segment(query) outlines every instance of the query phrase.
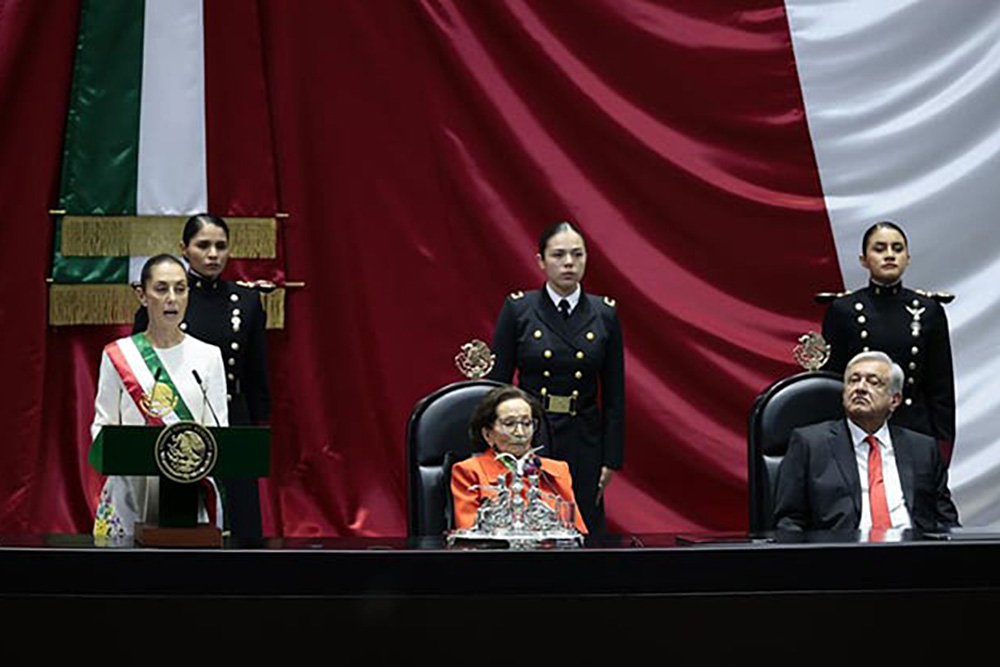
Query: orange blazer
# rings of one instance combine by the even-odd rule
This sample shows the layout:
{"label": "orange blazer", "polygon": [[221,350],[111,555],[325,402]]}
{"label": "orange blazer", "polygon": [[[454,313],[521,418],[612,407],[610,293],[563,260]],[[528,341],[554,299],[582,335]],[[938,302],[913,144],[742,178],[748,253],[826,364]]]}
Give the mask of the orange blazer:
{"label": "orange blazer", "polygon": [[[482,497],[490,492],[469,488],[476,485],[492,486],[500,475],[508,473],[509,469],[495,457],[493,449],[483,453],[475,455],[454,465],[451,474],[451,487],[456,528],[470,528],[474,524]],[[540,457],[542,469],[544,473],[541,485],[543,490],[556,494],[564,500],[575,502],[570,471],[566,462]],[[587,534],[587,528],[577,507],[575,522],[577,529],[582,533]]]}

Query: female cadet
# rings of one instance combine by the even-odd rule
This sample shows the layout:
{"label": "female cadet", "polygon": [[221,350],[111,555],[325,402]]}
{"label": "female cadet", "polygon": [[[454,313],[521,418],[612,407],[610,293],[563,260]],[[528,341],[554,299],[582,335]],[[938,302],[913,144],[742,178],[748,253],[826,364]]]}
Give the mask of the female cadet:
{"label": "female cadet", "polygon": [[831,347],[831,356],[825,368],[841,374],[847,361],[859,352],[873,350],[885,352],[907,372],[903,402],[891,418],[894,424],[930,435],[937,439],[946,463],[950,460],[955,436],[955,391],[948,322],[942,303],[952,300],[950,295],[909,289],[902,286],[902,277],[910,261],[907,236],[894,222],[882,221],[871,226],[863,235],[861,263],[869,272],[870,279],[867,287],[837,295],[827,311],[823,324],[823,335]]}
{"label": "female cadet", "polygon": [[500,311],[492,342],[497,361],[490,378],[510,384],[517,369],[519,386],[538,398],[547,414],[553,437],[546,455],[569,462],[575,496],[581,515],[592,535],[604,532],[604,492],[614,472],[623,465],[625,396],[623,340],[614,299],[586,294],[581,287],[587,260],[585,239],[579,229],[569,222],[560,222],[545,230],[539,239],[537,261],[547,280],[541,290],[510,293]]}
{"label": "female cadet", "polygon": [[[264,425],[270,420],[270,397],[268,383],[265,316],[258,292],[220,278],[230,256],[229,229],[223,218],[208,214],[197,214],[188,219],[183,229],[181,246],[182,254],[189,264],[190,302],[181,329],[221,349],[225,364],[229,421],[233,426]],[[226,502],[226,513],[231,533],[236,537],[254,539],[261,537],[260,501],[257,480],[252,478],[229,478],[221,480]],[[136,314],[135,331],[145,328],[146,315],[145,308]]]}

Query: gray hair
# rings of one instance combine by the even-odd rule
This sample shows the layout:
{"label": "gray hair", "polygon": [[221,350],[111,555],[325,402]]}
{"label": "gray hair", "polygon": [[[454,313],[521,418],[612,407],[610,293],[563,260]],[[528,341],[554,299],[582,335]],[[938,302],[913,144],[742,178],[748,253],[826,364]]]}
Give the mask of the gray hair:
{"label": "gray hair", "polygon": [[846,384],[851,367],[863,361],[877,361],[882,362],[888,365],[890,370],[889,375],[890,380],[889,385],[890,394],[902,393],[905,376],[904,372],[901,366],[893,361],[886,353],[879,351],[868,351],[859,353],[850,359],[845,368],[843,380]]}

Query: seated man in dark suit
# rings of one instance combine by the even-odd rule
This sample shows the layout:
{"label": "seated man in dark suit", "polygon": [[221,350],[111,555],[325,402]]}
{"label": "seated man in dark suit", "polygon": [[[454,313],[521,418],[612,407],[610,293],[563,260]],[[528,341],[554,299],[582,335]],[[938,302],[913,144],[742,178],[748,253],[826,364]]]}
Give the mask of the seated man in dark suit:
{"label": "seated man in dark suit", "polygon": [[791,434],[787,453],[778,471],[774,511],[776,525],[779,530],[878,530],[913,527],[923,531],[933,531],[959,525],[958,514],[947,485],[947,473],[935,441],[928,436],[888,424],[888,418],[901,401],[904,376],[902,369],[882,352],[863,352],[850,360],[844,374],[843,404],[848,419],[825,422],[794,430]]}

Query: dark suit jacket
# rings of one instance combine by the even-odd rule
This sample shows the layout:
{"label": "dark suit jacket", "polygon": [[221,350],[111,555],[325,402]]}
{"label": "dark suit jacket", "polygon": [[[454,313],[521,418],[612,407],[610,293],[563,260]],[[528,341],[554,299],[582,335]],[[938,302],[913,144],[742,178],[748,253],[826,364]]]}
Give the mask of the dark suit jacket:
{"label": "dark suit jacket", "polygon": [[[778,530],[855,530],[859,526],[862,508],[861,488],[855,452],[845,420],[834,420],[794,430],[790,437],[787,453],[778,471],[775,496],[774,517]],[[951,499],[947,483],[947,471],[942,462],[935,440],[928,436],[890,425],[890,433],[903,494],[913,527],[923,531],[932,531],[959,525],[957,510]]]}

